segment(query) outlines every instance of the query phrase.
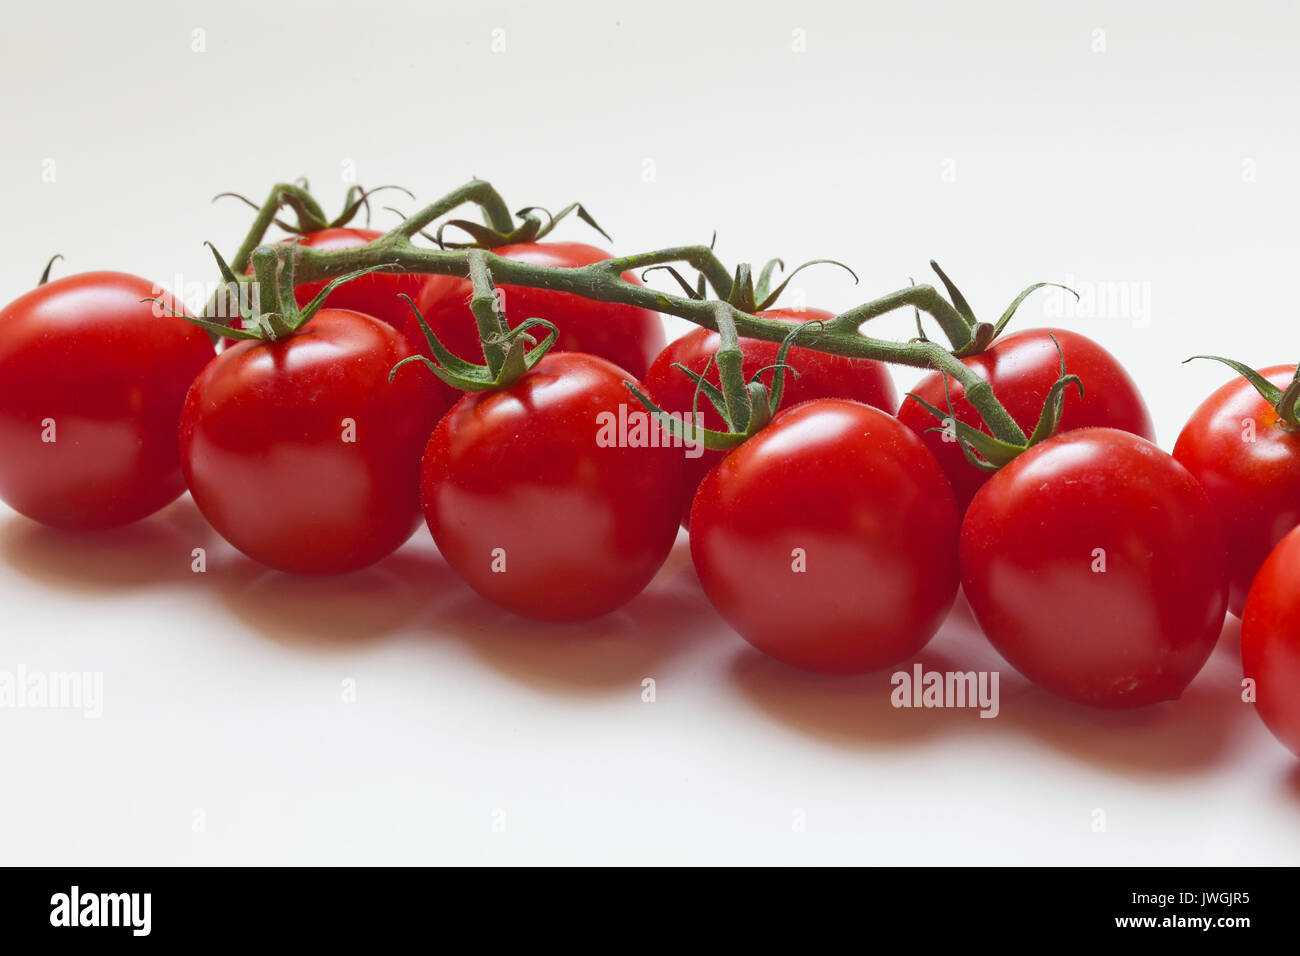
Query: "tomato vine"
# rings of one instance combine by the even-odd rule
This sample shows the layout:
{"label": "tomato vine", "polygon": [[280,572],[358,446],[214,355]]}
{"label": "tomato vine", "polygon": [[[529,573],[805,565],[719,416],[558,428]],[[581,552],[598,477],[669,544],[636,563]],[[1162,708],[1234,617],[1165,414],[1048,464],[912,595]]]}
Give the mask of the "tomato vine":
{"label": "tomato vine", "polygon": [[[568,292],[588,299],[655,310],[722,333],[726,339],[737,336],[782,343],[792,334],[789,323],[757,316],[732,304],[733,286],[749,272],[738,270],[735,278],[708,245],[685,245],[612,258],[581,267],[561,268],[510,260],[481,248],[426,248],[412,241],[437,220],[468,203],[480,207],[488,229],[504,240],[537,224],[532,206],[520,213],[525,225],[517,227],[502,197],[487,181],[475,179],[420,210],[378,240],[349,249],[318,250],[291,243],[261,244],[279,209],[289,205],[309,222],[325,221],[323,212],[301,185],[275,185],[229,268],[236,275],[252,265],[253,277],[235,279],[241,283],[254,281],[272,293],[272,302],[284,299],[276,291],[286,278],[294,282],[322,281],[376,267],[415,273],[476,277],[476,300],[487,282]],[[1031,439],[995,397],[991,385],[960,360],[984,347],[999,333],[1029,293],[1051,283],[1037,283],[1022,291],[996,323],[980,322],[946,274],[934,266],[950,298],[930,284],[913,284],[854,307],[826,321],[803,328],[798,341],[801,347],[831,354],[936,370],[962,384],[965,396],[999,442],[1023,449]],[[949,341],[950,348],[921,336],[903,343],[869,336],[860,328],[872,319],[908,307],[933,317]],[[623,273],[677,264],[695,269],[718,299],[676,295],[628,282]],[[494,378],[504,364],[505,352],[488,356]],[[738,386],[724,382],[724,392],[734,397]]]}

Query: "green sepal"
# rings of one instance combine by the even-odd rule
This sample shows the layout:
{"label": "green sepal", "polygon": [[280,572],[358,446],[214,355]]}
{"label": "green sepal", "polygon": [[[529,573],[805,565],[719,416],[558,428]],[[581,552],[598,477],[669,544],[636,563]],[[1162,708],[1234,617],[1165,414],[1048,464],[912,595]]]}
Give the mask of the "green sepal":
{"label": "green sepal", "polygon": [[1205,359],[1216,361],[1227,366],[1243,377],[1276,411],[1287,429],[1300,429],[1300,367],[1290,385],[1284,390],[1275,385],[1251,367],[1231,359],[1213,355],[1196,355],[1184,361],[1184,365],[1192,360]]}
{"label": "green sepal", "polygon": [[[381,272],[401,271],[399,266],[389,263],[385,263],[350,272],[333,279],[317,293],[307,305],[302,307],[295,318],[289,326],[291,333],[300,330],[324,304],[329,295],[340,286],[366,275]],[[292,256],[285,259],[287,276],[285,280],[292,284]]]}
{"label": "green sepal", "polygon": [[[550,321],[531,317],[501,337],[499,342],[508,344],[507,355],[500,371],[494,376],[486,366],[466,361],[448,351],[432,330],[412,299],[404,293],[400,296],[411,308],[434,358],[422,354],[410,356],[397,363],[390,372],[390,383],[400,368],[412,362],[421,362],[436,376],[451,387],[468,392],[487,391],[506,387],[534,367],[549,351],[558,336],[558,328]],[[549,335],[531,348],[526,347],[533,338],[526,333],[539,326],[547,328]]]}
{"label": "green sepal", "polygon": [[673,437],[688,443],[699,444],[710,450],[725,451],[737,447],[750,437],[750,433],[740,433],[732,431],[722,432],[695,425],[694,416],[688,425],[680,415],[674,416],[656,404],[632,381],[624,381],[624,385],[660,426]]}
{"label": "green sepal", "polygon": [[[908,397],[914,400],[940,422],[951,421],[959,446],[968,461],[978,469],[993,472],[1004,466],[1025,450],[1026,448],[1002,441],[962,421],[951,411],[946,414],[914,393],[908,393]],[[940,425],[927,430],[944,434],[947,430],[946,426]]]}
{"label": "green sepal", "polygon": [[940,279],[947,291],[955,309],[966,321],[968,326],[974,326],[977,321],[972,309],[962,294],[941,268],[935,260],[931,260],[930,265]]}
{"label": "green sepal", "polygon": [[1050,287],[1058,288],[1073,294],[1078,301],[1080,295],[1074,290],[1062,284],[1049,282],[1039,282],[1028,287],[1017,296],[994,325],[994,337],[1000,334],[1014,315],[1022,303],[1034,292],[1041,288]]}

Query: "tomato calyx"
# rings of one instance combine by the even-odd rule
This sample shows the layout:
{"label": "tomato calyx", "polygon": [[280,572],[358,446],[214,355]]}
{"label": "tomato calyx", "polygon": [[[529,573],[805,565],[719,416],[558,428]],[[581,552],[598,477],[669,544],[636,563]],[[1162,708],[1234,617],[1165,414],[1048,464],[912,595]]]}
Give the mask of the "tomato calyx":
{"label": "tomato calyx", "polygon": [[979,354],[986,350],[1004,330],[1023,302],[1034,292],[1045,287],[1059,288],[1079,298],[1076,291],[1062,284],[1051,282],[1040,282],[1032,284],[1022,291],[1006,309],[995,324],[979,321],[964,296],[935,260],[931,260],[930,265],[945,287],[949,295],[955,314],[964,325],[967,333],[965,337],[954,337],[951,329],[945,326],[945,333],[949,335],[954,357],[963,358]]}
{"label": "tomato calyx", "polygon": [[[487,391],[508,387],[539,363],[554,345],[559,333],[557,326],[541,318],[528,318],[512,329],[508,326],[486,260],[486,252],[475,248],[468,251],[469,275],[473,289],[469,307],[477,324],[485,361],[482,365],[461,359],[446,348],[433,331],[412,299],[404,294],[400,296],[411,308],[432,354],[432,359],[422,354],[412,355],[395,365],[390,373],[390,382],[402,366],[415,361],[421,362],[438,378],[452,387],[466,392]],[[539,342],[528,332],[539,327],[548,329],[546,336]]]}
{"label": "tomato calyx", "polygon": [[1241,362],[1215,355],[1197,355],[1185,360],[1184,364],[1193,360],[1206,359],[1218,362],[1231,368],[1243,378],[1273,407],[1278,416],[1277,427],[1288,432],[1300,432],[1300,367],[1297,368],[1296,375],[1286,389],[1279,388],[1254,369]]}
{"label": "tomato calyx", "polygon": [[[780,346],[774,364],[757,370],[746,382],[743,371],[743,355],[734,321],[727,303],[719,302],[715,319],[722,342],[715,355],[709,357],[701,374],[677,362],[672,367],[687,375],[696,385],[690,418],[668,412],[654,402],[636,383],[624,381],[624,385],[670,436],[714,450],[730,450],[742,444],[770,422],[780,407],[787,373],[798,376],[798,371],[786,362],[790,350],[801,333],[813,327],[822,328],[821,320],[812,320],[793,327]],[[726,431],[703,428],[698,404],[701,393],[707,398],[726,424]],[[708,381],[706,377],[715,359],[718,366],[721,389]],[[761,381],[762,374],[769,370],[773,372],[771,388]]]}
{"label": "tomato calyx", "polygon": [[[502,246],[536,242],[549,235],[564,218],[573,214],[599,233],[608,241],[613,242],[612,238],[597,222],[581,203],[575,201],[555,214],[542,206],[527,206],[514,213],[520,223],[508,229],[499,229],[489,224],[482,224],[463,219],[448,220],[440,224],[435,234],[421,233],[443,249],[494,249]],[[447,227],[453,227],[471,236],[472,242],[452,242],[443,238]]]}
{"label": "tomato calyx", "polygon": [[[737,266],[728,294],[723,301],[742,312],[752,314],[772,308],[795,276],[803,270],[813,265],[826,264],[835,265],[849,273],[856,285],[860,280],[856,273],[848,266],[836,260],[826,259],[817,259],[804,262],[789,273],[774,289],[771,284],[776,269],[785,270],[784,261],[779,258],[772,258],[763,266],[755,282],[751,264],[742,263]],[[651,272],[658,270],[667,271],[678,284],[688,298],[694,301],[703,301],[708,297],[705,277],[700,275],[694,288],[672,265],[655,265],[642,271],[642,279]]]}
{"label": "tomato calyx", "polygon": [[1054,335],[1050,336],[1060,356],[1060,376],[1048,390],[1035,428],[1023,444],[1001,440],[990,434],[961,420],[954,411],[947,373],[943,377],[947,412],[942,411],[915,393],[907,394],[941,423],[928,431],[941,433],[958,443],[963,454],[972,465],[984,471],[995,472],[1032,447],[1054,436],[1060,424],[1066,392],[1070,386],[1076,387],[1081,398],[1084,394],[1084,386],[1079,376],[1067,372],[1063,352]]}
{"label": "tomato calyx", "polygon": [[[293,184],[282,184],[277,187],[277,203],[273,206],[270,222],[290,234],[299,236],[327,229],[346,227],[364,208],[366,225],[369,225],[371,212],[369,197],[385,190],[398,190],[414,201],[414,195],[404,187],[390,184],[367,190],[359,185],[351,185],[345,194],[343,210],[334,219],[327,219],[323,209],[311,194],[304,178]],[[234,192],[222,192],[213,197],[213,202],[223,198],[237,199],[255,210],[264,213],[265,209],[241,194]],[[274,215],[280,207],[287,207],[295,213],[298,222],[291,223]]]}
{"label": "tomato calyx", "polygon": [[[330,293],[344,284],[371,273],[394,270],[394,266],[382,264],[350,272],[333,279],[306,305],[300,308],[293,297],[294,257],[270,248],[259,248],[253,255],[257,278],[256,284],[242,283],[211,242],[205,243],[213,253],[227,289],[236,292],[233,297],[240,319],[240,326],[230,326],[220,322],[179,311],[158,297],[146,297],[140,301],[150,301],[182,319],[203,329],[213,336],[239,340],[277,341],[290,337],[306,325],[323,306]],[[263,276],[269,276],[277,309],[269,311],[261,310],[259,290],[265,285]],[[247,288],[251,294],[246,296],[238,293],[241,288]]]}

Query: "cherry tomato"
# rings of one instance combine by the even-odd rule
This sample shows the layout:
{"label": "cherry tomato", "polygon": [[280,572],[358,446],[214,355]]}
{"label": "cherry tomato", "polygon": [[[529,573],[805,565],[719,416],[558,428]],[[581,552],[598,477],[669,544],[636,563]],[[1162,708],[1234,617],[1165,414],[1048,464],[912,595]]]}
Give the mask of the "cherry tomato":
{"label": "cherry tomato", "polygon": [[1061,434],[1029,449],[1003,468],[979,491],[967,512],[961,534],[962,585],[977,620],[997,650],[1024,675],[1053,692],[1082,703],[1105,707],[1135,707],[1176,698],[1201,669],[1221,631],[1227,604],[1226,559],[1219,522],[1204,491],[1186,469],[1147,440],[1115,429],[1089,428]]}
{"label": "cherry tomato", "polygon": [[[1003,336],[982,353],[962,360],[992,384],[994,394],[1028,435],[1038,421],[1048,391],[1060,375],[1061,353],[1068,373],[1078,375],[1084,386],[1084,396],[1073,390],[1066,397],[1058,433],[1084,427],[1111,427],[1154,441],[1154,429],[1145,404],[1134,382],[1111,354],[1089,338],[1060,329],[1034,329]],[[946,439],[945,434],[929,431],[940,423],[915,400],[905,398],[898,413],[900,420],[917,432],[944,468],[963,511],[989,475],[969,463],[957,442]],[[948,384],[956,419],[988,431],[974,407],[965,399],[962,385],[950,379]],[[911,391],[941,410],[948,410],[942,375],[930,374]],[[1049,336],[1054,336],[1061,347],[1060,354]]]}
{"label": "cherry tomato", "polygon": [[[839,397],[851,399],[891,412],[897,407],[897,396],[886,365],[870,360],[845,358],[795,346],[788,354],[786,362],[800,374],[785,373],[782,403],[783,409],[814,398]],[[691,413],[695,400],[695,383],[673,364],[679,364],[701,374],[720,346],[720,334],[702,327],[670,343],[653,362],[644,382],[652,399],[666,411]],[[743,372],[746,381],[761,369],[775,365],[780,344],[741,337],[739,343],[744,355]],[[693,492],[706,475],[724,456],[724,452],[705,450],[697,457],[686,456],[688,485]],[[815,309],[797,310],[775,309],[757,313],[761,317],[797,324],[811,320],[832,319],[833,313]],[[717,430],[725,424],[706,397],[700,395],[698,405],[704,427]],[[716,362],[710,366],[709,381],[719,384]],[[683,517],[683,524],[689,526],[689,498]],[[770,371],[762,379],[770,385]]]}
{"label": "cherry tomato", "polygon": [[[652,359],[664,347],[665,337],[659,316],[654,312],[625,305],[593,301],[571,294],[546,289],[498,285],[506,318],[512,328],[529,318],[543,318],[555,324],[560,331],[554,349],[595,354],[628,371],[635,380],[643,379]],[[469,361],[481,362],[483,358],[477,327],[468,305],[472,290],[469,280],[450,276],[429,276],[415,302],[433,332],[452,354]],[[536,265],[560,267],[579,267],[608,259],[610,254],[586,244],[539,242],[503,246],[492,251],[505,258]],[[409,339],[425,354],[429,354],[422,332],[410,309],[404,328]],[[623,276],[633,284],[640,284],[633,272]]]}
{"label": "cherry tomato", "polygon": [[1244,674],[1255,681],[1256,709],[1273,734],[1295,754],[1300,757],[1300,528],[1288,534],[1265,561],[1249,593],[1242,626],[1242,653]]}
{"label": "cherry tomato", "polygon": [[175,432],[187,388],[214,352],[204,331],[169,313],[180,305],[168,296],[158,295],[161,305],[141,299],[158,294],[158,287],[144,279],[116,272],[90,272],[54,280],[25,294],[0,311],[0,498],[26,517],[64,529],[96,529],[124,524],[150,515],[184,492]]}
{"label": "cherry tomato", "polygon": [[452,568],[486,599],[523,616],[546,620],[573,620],[595,617],[618,608],[642,591],[665,560],[675,539],[683,489],[680,449],[642,443],[631,426],[621,441],[617,424],[621,405],[629,423],[641,422],[643,437],[655,426],[622,384],[631,376],[605,360],[581,353],[552,353],[507,388],[467,394],[443,418],[429,442],[423,463],[422,492],[425,516],[437,546]]}
{"label": "cherry tomato", "polygon": [[[1284,430],[1273,407],[1243,378],[1219,388],[1198,408],[1181,433],[1173,454],[1203,486],[1220,516],[1227,542],[1231,580],[1230,609],[1240,617],[1254,576],[1277,543],[1300,522],[1300,433]],[[1295,375],[1295,365],[1263,369],[1263,376],[1285,390]]]}
{"label": "cherry tomato", "polygon": [[770,424],[730,453],[702,480],[691,511],[691,554],[704,591],[716,609],[739,634],[764,653],[799,668],[833,674],[861,672],[899,663],[922,648],[939,628],[954,600],[958,582],[957,549],[959,519],[952,492],[939,466],[915,435],[887,413],[847,399],[819,399],[779,412]]}
{"label": "cherry tomato", "polygon": [[428,437],[446,405],[425,369],[404,366],[389,384],[392,366],[413,353],[403,336],[379,320],[354,311],[322,309],[296,334],[275,342],[243,341],[222,352],[197,378],[186,399],[180,430],[181,460],[194,501],[215,529],[241,552],[275,569],[302,574],[334,574],[357,570],[378,561],[402,544],[419,524],[418,465]]}

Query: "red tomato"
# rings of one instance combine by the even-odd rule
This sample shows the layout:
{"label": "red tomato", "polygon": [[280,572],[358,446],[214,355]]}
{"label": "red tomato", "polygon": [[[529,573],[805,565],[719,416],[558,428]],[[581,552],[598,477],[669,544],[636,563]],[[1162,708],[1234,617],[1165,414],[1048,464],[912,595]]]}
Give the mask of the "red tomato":
{"label": "red tomato", "polygon": [[[1231,580],[1230,609],[1240,617],[1254,576],[1277,543],[1300,522],[1300,434],[1279,428],[1279,418],[1273,407],[1244,379],[1238,379],[1217,390],[1196,410],[1175,444],[1174,455],[1203,486],[1220,516],[1227,542]],[[1264,377],[1284,389],[1293,381],[1295,365],[1263,369]]]}
{"label": "red tomato", "polygon": [[[554,349],[589,353],[603,358],[626,370],[638,381],[644,378],[650,363],[666,342],[658,313],[625,305],[592,301],[572,294],[545,289],[498,285],[506,317],[512,328],[529,318],[543,318],[555,324],[560,331]],[[477,326],[468,305],[472,292],[469,280],[450,276],[430,276],[415,301],[432,331],[449,351],[467,361],[482,362],[483,356]],[[560,267],[578,267],[610,259],[609,253],[585,244],[540,242],[504,246],[491,251],[505,258],[536,265]],[[430,354],[418,324],[409,309],[405,329],[408,338],[426,355]],[[640,285],[633,273],[625,273],[626,280]]]}
{"label": "red tomato", "polygon": [[[1032,329],[1001,337],[983,353],[962,360],[990,383],[997,398],[1028,435],[1036,425],[1048,391],[1060,375],[1060,355],[1064,355],[1067,372],[1079,376],[1086,392],[1082,397],[1073,388],[1067,393],[1058,433],[1085,427],[1111,427],[1154,441],[1154,429],[1145,404],[1134,382],[1111,354],[1090,339],[1076,333],[1055,329]],[[919,434],[943,467],[950,480],[961,509],[965,509],[990,475],[967,462],[958,444],[931,430],[940,423],[912,398],[905,398],[898,413],[899,419]],[[912,391],[940,410],[947,410],[943,378],[936,373],[924,377]],[[949,388],[956,419],[987,430],[975,409],[966,401],[962,385],[949,379]],[[1049,336],[1053,334],[1062,349],[1060,354]]]}
{"label": "red tomato", "polygon": [[243,553],[271,567],[305,575],[343,573],[366,567],[398,548],[419,524],[418,485],[420,455],[444,406],[432,376],[417,368],[403,368],[390,385],[389,370],[412,352],[404,337],[378,319],[352,311],[323,309],[296,334],[276,342],[243,341],[224,351],[204,369],[187,395],[180,431],[182,465],[195,503],[217,531]]}
{"label": "red tomato", "polygon": [[1256,709],[1273,734],[1295,754],[1300,757],[1300,532],[1300,528],[1289,533],[1265,561],[1249,593],[1242,626],[1242,653],[1244,674],[1255,681]]}
{"label": "red tomato", "polygon": [[1051,691],[1086,704],[1107,707],[1135,707],[1176,698],[1203,666],[1221,631],[1227,604],[1226,560],[1218,520],[1204,491],[1180,464],[1148,441],[1115,429],[1089,428],[1062,434],[1033,447],[996,473],[976,496],[967,513],[961,535],[962,585],[976,618],[995,647],[1020,672]]}
{"label": "red tomato", "polygon": [[[622,383],[631,376],[605,360],[581,353],[554,353],[505,389],[467,394],[445,416],[429,441],[423,464],[422,493],[425,516],[437,546],[448,563],[483,597],[522,616],[546,620],[572,620],[596,617],[619,607],[642,591],[666,559],[675,539],[682,495],[681,450],[636,444],[634,431],[619,445],[617,426],[609,430],[610,419],[632,399]],[[655,427],[646,415],[631,419],[635,406],[627,409],[627,419]]]}
{"label": "red tomato", "polygon": [[[28,518],[66,529],[95,529],[124,524],[148,516],[184,492],[175,434],[187,388],[214,353],[206,333],[144,298],[157,295],[158,287],[144,279],[116,272],[90,272],[58,279],[32,290],[0,310],[0,498]],[[167,308],[180,308],[169,296],[158,296]]]}
{"label": "red tomato", "polygon": [[[892,413],[897,406],[897,396],[886,365],[872,360],[846,358],[797,347],[790,349],[786,362],[800,373],[797,377],[786,370],[782,409],[816,398],[838,397],[852,399]],[[651,398],[666,411],[688,413],[693,409],[695,383],[673,364],[680,364],[700,374],[720,347],[720,334],[702,327],[670,343],[653,362],[644,382]],[[741,337],[739,342],[744,355],[743,374],[747,381],[761,369],[775,365],[780,344]],[[724,457],[725,452],[706,450],[698,457],[687,457],[686,464],[689,488],[694,491],[707,473]],[[797,324],[811,320],[829,320],[834,314],[818,309],[795,310],[775,309],[757,313],[761,317]],[[706,397],[700,394],[698,405],[706,428],[721,430],[725,424]],[[716,385],[719,381],[716,361],[710,367],[709,380]],[[683,524],[689,526],[689,498],[683,517]],[[771,385],[771,371],[761,379]]]}
{"label": "red tomato", "polygon": [[799,668],[838,675],[894,665],[920,650],[936,632],[954,601],[958,580],[956,550],[960,518],[943,472],[915,435],[888,414],[853,401],[821,398],[780,412],[769,425],[727,455],[699,486],[691,513],[691,553],[705,593],[722,616],[744,638],[766,654]]}

